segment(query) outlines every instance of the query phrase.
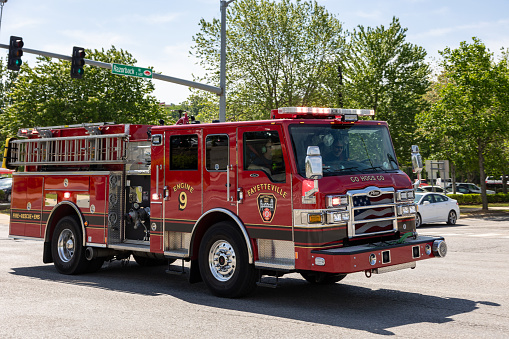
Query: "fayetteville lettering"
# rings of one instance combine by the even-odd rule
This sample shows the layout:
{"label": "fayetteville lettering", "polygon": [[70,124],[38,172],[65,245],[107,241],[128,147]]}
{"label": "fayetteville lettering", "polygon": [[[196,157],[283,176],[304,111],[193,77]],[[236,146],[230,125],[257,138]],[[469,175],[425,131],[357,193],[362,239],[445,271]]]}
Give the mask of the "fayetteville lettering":
{"label": "fayetteville lettering", "polygon": [[287,192],[283,191],[280,187],[270,184],[259,184],[257,185],[252,187],[247,190],[247,195],[250,196],[255,193],[262,190],[266,190],[273,191],[279,194],[281,197],[286,198],[287,194]]}

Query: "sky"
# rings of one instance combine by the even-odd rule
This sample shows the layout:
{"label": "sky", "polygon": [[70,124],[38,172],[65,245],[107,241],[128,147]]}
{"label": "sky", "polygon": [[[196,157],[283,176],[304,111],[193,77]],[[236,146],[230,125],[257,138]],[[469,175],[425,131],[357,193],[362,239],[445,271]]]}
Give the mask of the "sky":
{"label": "sky", "polygon": [[[207,21],[220,17],[220,0],[148,0],[144,1],[124,0],[9,0],[4,4],[0,32],[0,44],[8,44],[10,35],[22,37],[26,48],[71,56],[73,45],[90,49],[108,49],[113,45],[118,49],[124,49],[134,56],[139,67],[154,67],[155,71],[174,77],[189,80],[204,73],[197,60],[190,55],[194,35],[199,32],[199,22],[202,18]],[[429,62],[439,60],[439,51],[447,47],[457,48],[461,41],[471,41],[474,36],[480,38],[496,56],[502,47],[509,48],[509,0],[470,1],[400,0],[375,1],[316,0],[342,22],[344,30],[352,30],[359,25],[367,27],[389,26],[393,17],[399,18],[401,25],[408,29],[406,41],[422,47],[427,51]],[[190,93],[188,87],[157,80],[153,80],[156,87],[154,94],[160,102],[177,104],[185,100]],[[25,53],[23,61],[35,66],[35,57]]]}

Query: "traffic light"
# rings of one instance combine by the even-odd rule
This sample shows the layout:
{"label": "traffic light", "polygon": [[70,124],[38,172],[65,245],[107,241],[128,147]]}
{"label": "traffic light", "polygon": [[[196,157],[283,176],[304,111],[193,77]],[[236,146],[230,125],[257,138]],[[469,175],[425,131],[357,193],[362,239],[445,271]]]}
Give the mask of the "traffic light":
{"label": "traffic light", "polygon": [[20,67],[22,64],[21,56],[23,55],[23,52],[22,48],[24,44],[22,38],[20,37],[11,36],[10,39],[8,59],[8,69],[11,70],[19,71]]}
{"label": "traffic light", "polygon": [[71,72],[71,78],[81,79],[84,73],[84,69],[83,67],[85,63],[84,59],[86,54],[84,48],[80,47],[73,47],[72,59]]}

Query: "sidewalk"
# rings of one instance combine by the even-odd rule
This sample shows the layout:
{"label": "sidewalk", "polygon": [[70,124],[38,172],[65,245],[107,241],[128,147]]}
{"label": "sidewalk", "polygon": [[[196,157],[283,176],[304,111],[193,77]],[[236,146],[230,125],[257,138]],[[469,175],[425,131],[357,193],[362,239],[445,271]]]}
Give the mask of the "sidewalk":
{"label": "sidewalk", "polygon": [[0,224],[4,224],[8,225],[9,224],[10,216],[6,214],[0,213]]}
{"label": "sidewalk", "polygon": [[509,218],[509,207],[488,207],[488,211],[483,211],[482,208],[474,207],[469,207],[461,206],[460,209],[460,214],[465,217],[472,217],[495,216],[508,216]]}

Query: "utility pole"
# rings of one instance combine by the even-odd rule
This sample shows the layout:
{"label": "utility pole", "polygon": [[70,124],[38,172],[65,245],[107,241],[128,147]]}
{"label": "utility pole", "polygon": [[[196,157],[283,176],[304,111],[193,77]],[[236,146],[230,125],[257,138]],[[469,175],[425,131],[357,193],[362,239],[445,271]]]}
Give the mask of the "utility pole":
{"label": "utility pole", "polygon": [[220,58],[220,87],[221,91],[219,103],[219,122],[226,122],[226,12],[227,6],[234,0],[224,1],[226,0],[221,0],[220,6],[221,12],[221,35]]}

